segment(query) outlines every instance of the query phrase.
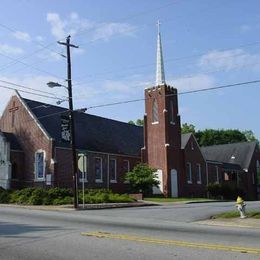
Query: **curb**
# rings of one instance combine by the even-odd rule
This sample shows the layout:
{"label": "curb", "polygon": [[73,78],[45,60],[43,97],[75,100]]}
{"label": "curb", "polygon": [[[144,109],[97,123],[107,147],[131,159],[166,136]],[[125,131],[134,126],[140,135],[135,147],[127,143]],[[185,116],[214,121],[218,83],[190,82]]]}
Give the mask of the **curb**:
{"label": "curb", "polygon": [[155,206],[156,204],[140,202],[135,202],[131,203],[116,203],[96,204],[85,204],[85,209],[81,204],[78,209],[74,209],[72,205],[65,205],[57,206],[47,205],[49,206],[41,205],[28,205],[8,204],[0,204],[0,207],[19,208],[32,210],[36,210],[57,211],[75,211],[90,210],[109,209],[118,208],[139,207],[151,206]]}

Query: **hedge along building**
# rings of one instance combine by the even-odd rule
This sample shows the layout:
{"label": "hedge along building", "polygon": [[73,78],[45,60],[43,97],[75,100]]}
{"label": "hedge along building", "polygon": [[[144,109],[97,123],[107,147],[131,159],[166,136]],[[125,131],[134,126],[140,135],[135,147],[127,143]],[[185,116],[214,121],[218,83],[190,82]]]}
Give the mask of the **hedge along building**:
{"label": "hedge along building", "polygon": [[[180,118],[178,111],[178,96],[177,89],[167,85],[165,81],[162,52],[161,37],[158,29],[157,52],[157,68],[156,85],[145,90],[145,105],[144,128],[84,113],[75,112],[75,132],[77,153],[84,153],[86,157],[87,173],[84,181],[86,188],[110,188],[117,192],[126,192],[128,184],[123,181],[123,175],[141,161],[148,163],[152,167],[156,168],[160,184],[158,189],[154,189],[154,193],[158,193],[173,197],[186,196],[204,196],[207,183],[214,183],[229,182],[228,176],[236,176],[236,184],[242,186],[250,198],[256,198],[260,193],[260,178],[257,179],[257,170],[260,177],[260,156],[257,144],[249,151],[238,147],[236,157],[247,158],[247,168],[244,167],[244,159],[237,161],[231,161],[227,158],[215,156],[214,158],[200,148],[192,134],[181,135]],[[69,143],[62,138],[61,125],[64,116],[68,113],[67,109],[32,100],[22,98],[18,92],[10,100],[5,109],[0,121],[0,160],[0,185],[4,187],[39,186],[72,187],[72,155]],[[216,153],[222,153],[221,148]],[[226,152],[226,156],[233,156]]]}

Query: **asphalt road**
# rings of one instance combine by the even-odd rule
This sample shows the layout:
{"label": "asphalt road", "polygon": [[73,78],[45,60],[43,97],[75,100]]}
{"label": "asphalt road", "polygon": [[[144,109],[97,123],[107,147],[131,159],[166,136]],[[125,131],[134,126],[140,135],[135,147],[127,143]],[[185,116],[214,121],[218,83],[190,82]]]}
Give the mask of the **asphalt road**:
{"label": "asphalt road", "polygon": [[[260,259],[260,229],[204,226],[193,221],[204,219],[213,214],[234,209],[234,203],[199,203],[195,204],[169,205],[148,207],[81,211],[47,211],[0,207],[0,259],[6,260],[17,259],[21,260],[26,259],[122,259],[244,259]],[[260,202],[251,202],[246,206],[251,209],[260,209]]]}

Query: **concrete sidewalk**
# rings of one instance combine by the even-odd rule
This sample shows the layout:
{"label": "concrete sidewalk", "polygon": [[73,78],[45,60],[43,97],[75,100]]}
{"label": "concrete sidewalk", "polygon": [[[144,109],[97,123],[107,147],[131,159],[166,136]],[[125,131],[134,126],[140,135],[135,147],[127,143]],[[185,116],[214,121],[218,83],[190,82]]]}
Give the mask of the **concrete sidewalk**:
{"label": "concrete sidewalk", "polygon": [[243,219],[237,218],[232,218],[226,219],[228,218],[223,219],[219,218],[221,219],[215,219],[205,220],[194,222],[196,223],[204,225],[215,226],[229,227],[248,228],[260,229],[260,219],[254,218],[247,218]]}

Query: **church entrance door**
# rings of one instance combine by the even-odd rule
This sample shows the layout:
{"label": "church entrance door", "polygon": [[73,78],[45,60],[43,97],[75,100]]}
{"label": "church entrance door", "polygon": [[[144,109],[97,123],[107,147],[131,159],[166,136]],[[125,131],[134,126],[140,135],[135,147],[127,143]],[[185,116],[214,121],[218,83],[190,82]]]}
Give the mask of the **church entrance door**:
{"label": "church entrance door", "polygon": [[171,169],[171,196],[174,197],[178,197],[178,186],[177,173],[176,169]]}
{"label": "church entrance door", "polygon": [[11,170],[11,166],[9,161],[10,155],[10,150],[8,145],[2,135],[0,135],[0,187],[5,188],[3,189],[8,189],[10,188]]}

